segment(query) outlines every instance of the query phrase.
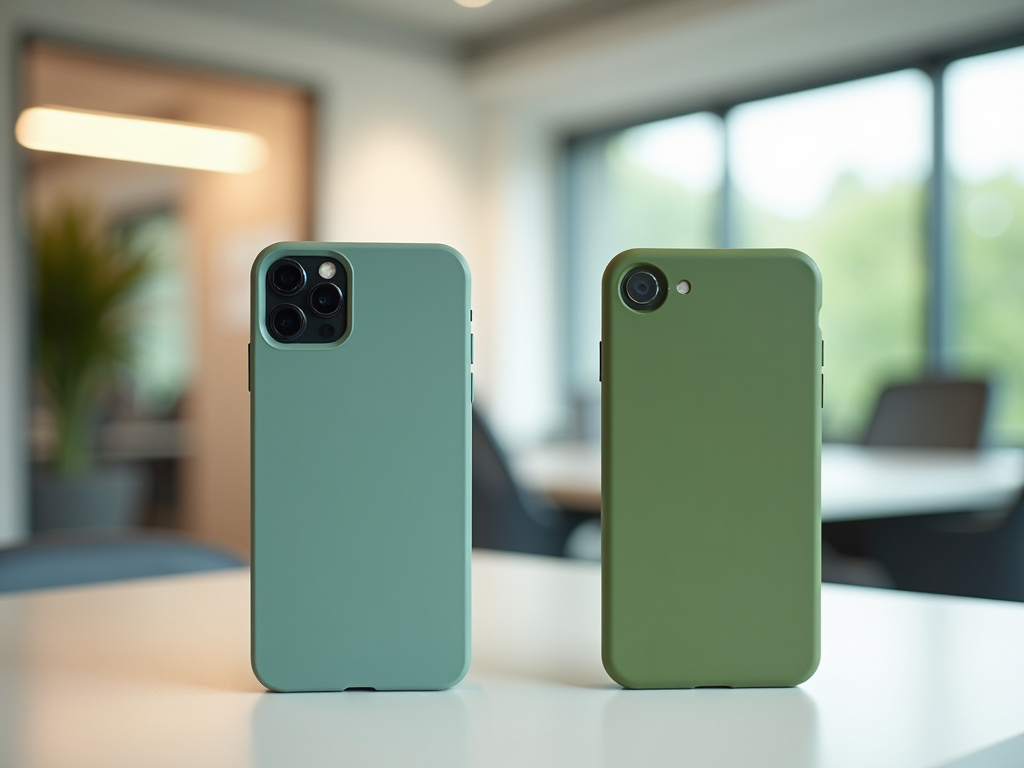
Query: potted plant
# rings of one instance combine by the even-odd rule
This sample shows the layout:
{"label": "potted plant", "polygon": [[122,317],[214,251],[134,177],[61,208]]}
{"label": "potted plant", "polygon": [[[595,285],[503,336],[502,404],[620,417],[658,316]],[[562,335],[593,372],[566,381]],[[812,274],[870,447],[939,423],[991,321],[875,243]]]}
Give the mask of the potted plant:
{"label": "potted plant", "polygon": [[97,466],[95,459],[97,404],[114,380],[118,368],[129,362],[131,354],[130,326],[135,311],[131,298],[150,270],[148,255],[130,247],[127,242],[104,231],[91,207],[70,201],[35,219],[30,229],[36,281],[36,325],[35,366],[39,382],[51,409],[56,433],[52,465],[36,474],[33,527],[37,530],[91,527],[119,527],[134,523],[144,486],[139,470],[124,466]]}

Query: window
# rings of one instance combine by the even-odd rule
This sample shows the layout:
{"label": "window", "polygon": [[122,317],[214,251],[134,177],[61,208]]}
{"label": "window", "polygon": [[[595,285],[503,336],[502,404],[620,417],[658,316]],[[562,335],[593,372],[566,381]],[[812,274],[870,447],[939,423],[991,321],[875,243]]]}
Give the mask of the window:
{"label": "window", "polygon": [[963,374],[989,376],[996,384],[991,423],[994,438],[1006,441],[1024,442],[1024,84],[1024,47],[955,61],[946,74],[948,139],[947,150],[951,188],[952,266],[951,362]]}
{"label": "window", "polygon": [[819,318],[828,361],[823,433],[830,438],[859,439],[878,391],[887,381],[916,376],[924,362],[924,231],[921,222],[930,163],[930,81],[921,71],[909,70],[741,105],[729,113],[728,128],[734,187],[734,245],[740,247],[792,247],[806,252],[821,268],[824,302]]}
{"label": "window", "polygon": [[[633,127],[616,133],[576,139],[569,144],[568,228],[569,390],[575,410],[574,438],[594,437],[599,427],[596,343],[600,336],[600,275],[609,258],[627,247],[793,247],[807,252],[821,268],[824,290],[820,321],[826,346],[825,438],[859,440],[878,392],[887,382],[921,376],[926,370],[989,377],[996,385],[991,436],[1000,441],[1024,441],[1024,89],[1024,47],[955,60],[935,73],[909,69],[731,106],[723,118],[705,112]],[[933,171],[949,182],[949,216],[933,200]]]}
{"label": "window", "polygon": [[576,399],[580,436],[595,437],[599,426],[599,397],[597,342],[600,336],[600,288],[602,273],[609,259],[625,249],[640,247],[713,247],[717,241],[718,211],[724,167],[723,125],[718,115],[700,113],[629,128],[619,133],[581,140],[570,149],[571,242],[570,348],[571,386]]}
{"label": "window", "polygon": [[148,255],[152,265],[152,272],[141,287],[135,300],[143,309],[132,326],[133,338],[132,370],[135,405],[139,412],[147,414],[173,414],[179,401],[186,393],[194,372],[194,361],[191,340],[195,331],[190,322],[195,315],[188,283],[189,276],[181,254],[186,252],[183,223],[175,210],[164,210],[131,217],[119,227],[119,234],[127,239],[131,246]]}

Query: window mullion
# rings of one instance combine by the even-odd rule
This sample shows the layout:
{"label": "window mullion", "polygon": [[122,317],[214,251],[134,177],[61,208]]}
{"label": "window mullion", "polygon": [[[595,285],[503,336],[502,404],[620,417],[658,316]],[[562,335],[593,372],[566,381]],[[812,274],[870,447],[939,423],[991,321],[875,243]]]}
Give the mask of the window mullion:
{"label": "window mullion", "polygon": [[726,110],[719,113],[722,124],[722,172],[721,183],[718,200],[716,241],[719,248],[731,248],[736,241],[734,229],[735,224],[734,197],[731,168],[731,147],[728,116],[729,112]]}
{"label": "window mullion", "polygon": [[939,375],[947,372],[953,303],[950,294],[952,283],[951,277],[949,179],[946,157],[945,90],[944,85],[945,63],[932,65],[927,72],[933,85],[932,114],[932,167],[929,181],[926,215],[926,328],[926,366],[930,374]]}

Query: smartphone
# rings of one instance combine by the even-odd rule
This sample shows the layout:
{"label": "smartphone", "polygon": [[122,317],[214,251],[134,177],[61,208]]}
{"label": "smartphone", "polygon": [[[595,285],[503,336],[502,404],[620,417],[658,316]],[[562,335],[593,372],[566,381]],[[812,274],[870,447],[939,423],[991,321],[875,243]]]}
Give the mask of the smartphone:
{"label": "smartphone", "polygon": [[470,322],[470,272],[461,254],[444,245],[287,242],[270,246],[260,253],[252,267],[250,360],[252,577],[251,663],[258,680],[274,691],[435,690],[453,686],[464,676],[469,664],[471,423]]}
{"label": "smartphone", "polygon": [[628,688],[791,686],[807,680],[818,666],[820,639],[820,482],[821,338],[818,324],[821,290],[819,273],[811,258],[794,250],[630,250],[616,256],[604,271],[602,310],[602,651],[605,668],[615,681]]}

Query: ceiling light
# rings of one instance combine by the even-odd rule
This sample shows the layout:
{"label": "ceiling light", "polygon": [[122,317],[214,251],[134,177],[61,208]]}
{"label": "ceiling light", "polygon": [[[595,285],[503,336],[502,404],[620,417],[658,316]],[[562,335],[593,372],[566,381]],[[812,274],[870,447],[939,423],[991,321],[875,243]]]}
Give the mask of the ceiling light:
{"label": "ceiling light", "polygon": [[492,0],[455,0],[455,2],[464,7],[471,8],[475,8],[484,6],[490,3]]}
{"label": "ceiling light", "polygon": [[15,128],[17,141],[28,149],[237,174],[255,171],[266,161],[267,145],[261,137],[247,132],[197,124],[51,106],[26,108],[18,118]]}

